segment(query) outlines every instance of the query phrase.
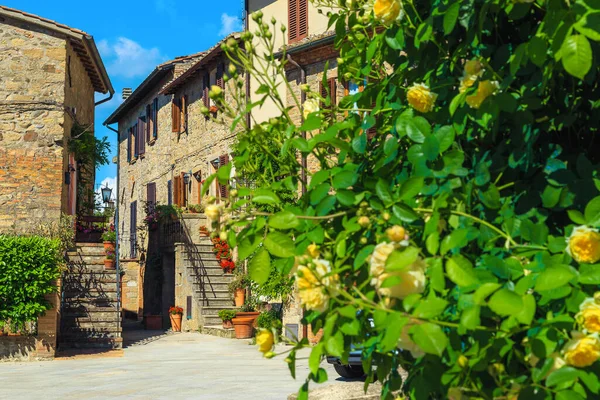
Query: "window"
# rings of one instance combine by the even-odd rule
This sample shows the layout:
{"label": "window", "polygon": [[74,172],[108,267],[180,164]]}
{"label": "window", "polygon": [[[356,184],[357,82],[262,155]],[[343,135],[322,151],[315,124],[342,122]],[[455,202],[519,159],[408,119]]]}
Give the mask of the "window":
{"label": "window", "polygon": [[[229,162],[229,154],[220,155],[218,159],[213,161],[213,167],[218,170],[220,168],[228,164]],[[218,195],[220,199],[224,199],[228,197],[229,193],[228,192],[228,184],[220,184],[216,179],[217,185],[217,189]]]}
{"label": "window", "polygon": [[138,124],[135,124],[132,129],[132,133],[134,145],[134,158],[137,159],[139,154],[139,147],[138,142],[139,138],[138,129]]}
{"label": "window", "polygon": [[321,109],[328,109],[333,108],[333,106],[337,104],[337,82],[336,78],[329,78],[326,83],[326,85],[323,85],[323,81],[320,81],[319,86],[321,96],[326,99],[326,98],[330,97],[330,105],[326,106],[323,102],[321,105]]}
{"label": "window", "polygon": [[173,187],[172,182],[170,179],[167,183],[167,198],[168,196],[167,203],[168,205],[172,205],[173,203]]}
{"label": "window", "polygon": [[158,133],[158,98],[153,99],[151,115],[152,117],[151,133],[153,139],[157,139]]}
{"label": "window", "polygon": [[202,96],[203,100],[203,105],[208,108],[210,108],[209,87],[210,89],[210,73],[211,72],[207,71],[204,73],[203,82],[203,92]]}
{"label": "window", "polygon": [[188,128],[188,96],[186,95],[182,95],[180,100],[181,108],[181,121],[180,132],[186,132]]}
{"label": "window", "polygon": [[224,81],[223,77],[224,71],[224,65],[223,63],[219,63],[217,66],[216,75],[216,85],[222,89],[224,89]]}
{"label": "window", "polygon": [[136,258],[137,256],[137,201],[135,201],[130,204],[130,258]]}
{"label": "window", "polygon": [[126,133],[127,137],[127,162],[131,162],[132,160],[132,137],[133,133],[132,131],[132,127],[131,127],[129,128],[128,128]]}
{"label": "window", "polygon": [[152,109],[151,105],[148,104],[146,107],[146,121],[147,121],[145,130],[146,142],[150,143],[151,141],[151,131],[153,123],[152,113]]}
{"label": "window", "polygon": [[172,132],[176,132],[179,133],[181,129],[181,100],[180,98],[176,98],[174,97],[172,101]]}
{"label": "window", "polygon": [[185,185],[183,177],[184,173],[182,173],[178,176],[174,176],[173,182],[174,204],[181,207],[185,207],[187,203],[187,185]]}
{"label": "window", "polygon": [[155,204],[156,206],[156,183],[152,182],[154,183],[148,183],[147,186],[147,193],[146,200],[148,204],[149,209],[153,211]]}
{"label": "window", "polygon": [[139,117],[138,120],[137,126],[138,130],[136,134],[137,143],[138,147],[138,155],[141,156],[145,154],[146,134],[146,121],[144,117]]}
{"label": "window", "polygon": [[307,37],[308,33],[308,0],[288,0],[288,40],[291,44]]}

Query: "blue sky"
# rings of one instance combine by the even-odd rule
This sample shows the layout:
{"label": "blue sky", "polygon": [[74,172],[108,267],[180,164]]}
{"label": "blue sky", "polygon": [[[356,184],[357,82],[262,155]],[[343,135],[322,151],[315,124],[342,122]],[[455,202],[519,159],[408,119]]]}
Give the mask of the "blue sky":
{"label": "blue sky", "polygon": [[[121,92],[123,87],[136,87],[157,64],[176,57],[199,52],[211,47],[220,39],[229,33],[240,29],[243,4],[243,0],[221,0],[217,1],[201,0],[111,0],[95,1],[67,0],[2,0],[3,5],[38,15],[82,30],[93,36],[99,49],[116,93],[113,100],[96,108],[95,134],[99,137],[108,136],[111,142],[113,155],[116,155],[116,134],[102,126],[103,122],[121,102]],[[97,172],[96,185],[106,180],[115,189],[116,165],[102,166]]]}

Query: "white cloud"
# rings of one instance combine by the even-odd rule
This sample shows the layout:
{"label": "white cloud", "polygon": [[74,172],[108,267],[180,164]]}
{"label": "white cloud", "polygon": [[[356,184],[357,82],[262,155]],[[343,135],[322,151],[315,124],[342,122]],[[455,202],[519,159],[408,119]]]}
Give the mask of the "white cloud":
{"label": "white cloud", "polygon": [[110,43],[106,40],[99,41],[97,45],[101,54],[107,61],[107,67],[109,74],[126,78],[132,78],[145,75],[162,62],[166,61],[168,58],[162,54],[157,47],[146,49],[136,42],[130,39],[123,37],[119,37],[116,42]]}
{"label": "white cloud", "polygon": [[116,177],[106,177],[97,187],[95,192],[96,202],[103,205],[103,200],[101,192],[101,188],[107,186],[112,189],[111,198],[114,202],[116,199],[117,192],[116,181]]}
{"label": "white cloud", "polygon": [[225,36],[231,33],[242,30],[242,26],[240,18],[236,16],[231,16],[224,12],[221,16],[221,24],[222,22],[221,28],[218,34],[221,36]]}

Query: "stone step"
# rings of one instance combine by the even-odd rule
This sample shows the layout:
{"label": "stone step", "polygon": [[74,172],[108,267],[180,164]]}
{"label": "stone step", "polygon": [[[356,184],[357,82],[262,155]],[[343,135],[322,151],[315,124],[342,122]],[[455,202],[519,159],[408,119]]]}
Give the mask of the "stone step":
{"label": "stone step", "polygon": [[217,257],[208,258],[204,257],[206,258],[198,259],[183,258],[183,263],[184,265],[189,267],[194,266],[199,266],[210,267],[221,268],[220,263],[216,258]]}
{"label": "stone step", "polygon": [[204,334],[221,337],[226,338],[235,338],[235,331],[233,328],[229,329],[224,329],[221,324],[219,325],[207,325],[203,326],[200,330],[202,334]]}
{"label": "stone step", "polygon": [[209,299],[215,299],[232,298],[232,297],[228,290],[224,289],[213,289],[207,288],[203,289],[197,286],[199,285],[193,285],[196,287],[195,292],[198,299],[208,298]]}
{"label": "stone step", "polygon": [[104,300],[96,299],[91,300],[87,299],[79,299],[81,300],[66,301],[63,305],[61,310],[68,314],[74,315],[74,314],[78,315],[96,312],[114,312],[118,313],[117,302],[109,299],[105,301]]}
{"label": "stone step", "polygon": [[82,338],[76,338],[76,341],[69,341],[69,337],[61,337],[59,344],[59,349],[75,348],[84,349],[95,348],[118,349],[122,348],[123,339],[122,337],[106,338],[90,338],[86,339]]}
{"label": "stone step", "polygon": [[97,255],[93,255],[79,254],[75,256],[69,256],[68,261],[68,268],[74,268],[91,264],[96,265],[103,265],[106,258],[105,254]]}
{"label": "stone step", "polygon": [[76,320],[87,320],[85,319],[91,320],[106,321],[119,320],[121,316],[120,312],[115,309],[108,311],[105,309],[102,311],[97,309],[91,310],[79,309],[81,310],[73,309],[69,309],[63,308],[61,318]]}
{"label": "stone step", "polygon": [[91,255],[89,256],[99,255],[104,256],[106,252],[102,244],[99,246],[95,246],[91,247],[85,246],[87,247],[78,247],[77,249],[68,251],[67,254],[70,257],[75,257],[81,255]]}
{"label": "stone step", "polygon": [[224,291],[228,291],[228,289],[229,281],[220,282],[216,281],[210,281],[206,279],[201,280],[199,279],[193,283],[196,285],[198,285],[201,287],[198,289],[208,292],[217,291],[219,292]]}
{"label": "stone step", "polygon": [[80,291],[72,291],[64,292],[63,295],[66,302],[70,302],[82,300],[82,299],[90,301],[97,301],[101,299],[109,299],[115,301],[117,300],[117,296],[118,294],[116,290],[107,290],[91,292],[89,291],[84,290]]}
{"label": "stone step", "polygon": [[203,324],[203,326],[213,326],[217,325],[222,324],[222,320],[217,316],[219,315],[210,315],[206,314],[202,316]]}
{"label": "stone step", "polygon": [[95,313],[91,315],[79,315],[75,314],[65,315],[67,314],[61,316],[61,324],[68,326],[86,326],[92,324],[104,324],[106,323],[114,325],[119,322],[120,318],[120,314],[116,312],[114,313]]}
{"label": "stone step", "polygon": [[232,279],[225,277],[214,276],[210,277],[204,276],[199,277],[197,276],[192,276],[191,279],[192,282],[201,286],[205,285],[204,286],[216,288],[215,285],[219,286],[220,285],[226,285],[222,288],[224,289],[228,288],[228,286]]}
{"label": "stone step", "polygon": [[74,273],[70,272],[66,273],[63,279],[63,285],[65,284],[65,280],[69,280],[73,282],[77,282],[81,286],[87,286],[95,284],[104,284],[102,285],[112,284],[116,285],[117,279],[115,271],[104,271],[100,272],[88,271],[84,271],[82,272]]}
{"label": "stone step", "polygon": [[217,307],[221,309],[227,309],[233,307],[234,303],[233,299],[229,298],[204,298],[202,299],[198,299],[197,301],[200,306],[204,308],[207,307]]}
{"label": "stone step", "polygon": [[61,335],[79,336],[88,337],[118,337],[122,330],[115,321],[110,323],[99,323],[82,326],[72,325],[62,325],[61,330]]}

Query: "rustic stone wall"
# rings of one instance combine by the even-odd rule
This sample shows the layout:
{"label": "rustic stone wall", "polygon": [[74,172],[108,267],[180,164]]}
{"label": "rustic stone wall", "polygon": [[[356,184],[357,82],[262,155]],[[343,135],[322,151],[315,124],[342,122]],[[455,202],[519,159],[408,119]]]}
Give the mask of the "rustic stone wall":
{"label": "rustic stone wall", "polygon": [[28,231],[41,221],[58,219],[61,209],[61,196],[63,188],[63,154],[65,114],[63,108],[65,97],[65,62],[67,53],[65,40],[48,31],[9,19],[0,23],[0,90],[0,233],[16,233]]}
{"label": "rustic stone wall", "polygon": [[120,264],[122,273],[123,273],[121,280],[121,305],[123,318],[136,320],[141,318],[143,314],[143,291],[141,274],[140,270],[140,266],[138,262],[122,262]]}

